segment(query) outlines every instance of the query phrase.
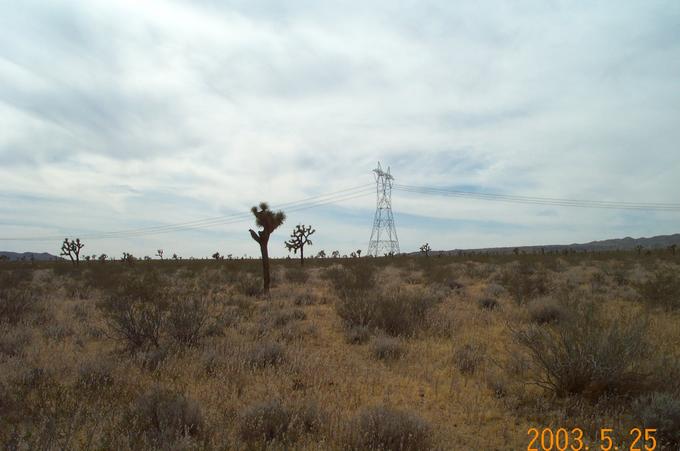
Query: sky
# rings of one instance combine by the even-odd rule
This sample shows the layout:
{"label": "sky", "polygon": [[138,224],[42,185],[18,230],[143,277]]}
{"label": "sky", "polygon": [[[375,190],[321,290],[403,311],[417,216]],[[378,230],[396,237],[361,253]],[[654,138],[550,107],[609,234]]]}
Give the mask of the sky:
{"label": "sky", "polygon": [[[240,214],[261,201],[277,205],[371,183],[377,162],[390,167],[396,183],[502,194],[634,202],[680,202],[680,3],[676,1],[473,1],[219,1],[97,0],[0,2],[0,238],[33,238],[0,241],[0,250],[59,252],[60,240],[38,240],[53,236],[76,237]],[[570,243],[628,236],[649,236],[680,232],[680,213],[601,210],[510,204],[393,191],[392,204],[401,251],[414,251],[426,241],[435,249]],[[168,254],[201,257],[213,254],[258,255],[258,247],[246,231],[255,224],[248,219],[210,228],[123,238],[85,240],[84,254],[153,255],[160,247]],[[281,257],[288,254],[283,244],[296,223],[317,227],[308,253],[367,249],[375,208],[375,192],[359,198],[289,213],[285,224],[271,237],[270,254]]]}

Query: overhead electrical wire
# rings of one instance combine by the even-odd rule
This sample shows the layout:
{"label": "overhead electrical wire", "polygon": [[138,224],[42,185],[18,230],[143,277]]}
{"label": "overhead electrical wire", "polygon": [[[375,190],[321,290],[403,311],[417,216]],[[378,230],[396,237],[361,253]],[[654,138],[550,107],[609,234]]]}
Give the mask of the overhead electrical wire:
{"label": "overhead electrical wire", "polygon": [[661,211],[680,212],[680,204],[674,203],[640,202],[600,201],[528,196],[513,195],[490,193],[482,193],[443,188],[429,187],[398,184],[393,184],[393,189],[398,191],[429,195],[449,196],[479,200],[526,204],[586,208],[611,209],[655,211]]}
{"label": "overhead electrical wire", "polygon": [[[190,230],[200,229],[254,220],[251,212],[240,213],[171,224],[110,232],[76,234],[79,238],[93,240],[98,239],[127,238]],[[294,212],[341,202],[365,196],[373,193],[375,189],[373,183],[327,193],[299,200],[270,206],[273,209],[285,209],[286,213]],[[62,239],[63,235],[52,235],[54,236],[30,237],[14,237],[6,238],[0,237],[0,241],[49,241]]]}

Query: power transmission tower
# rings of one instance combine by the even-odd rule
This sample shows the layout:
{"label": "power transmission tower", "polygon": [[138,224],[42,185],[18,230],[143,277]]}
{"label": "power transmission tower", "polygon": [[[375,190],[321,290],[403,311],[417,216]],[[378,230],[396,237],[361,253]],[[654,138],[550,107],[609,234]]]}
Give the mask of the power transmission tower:
{"label": "power transmission tower", "polygon": [[377,203],[373,226],[368,248],[367,254],[377,257],[383,255],[395,255],[399,253],[399,245],[391,207],[391,194],[394,177],[390,173],[389,166],[385,172],[378,161],[378,167],[373,170],[376,182],[377,196]]}

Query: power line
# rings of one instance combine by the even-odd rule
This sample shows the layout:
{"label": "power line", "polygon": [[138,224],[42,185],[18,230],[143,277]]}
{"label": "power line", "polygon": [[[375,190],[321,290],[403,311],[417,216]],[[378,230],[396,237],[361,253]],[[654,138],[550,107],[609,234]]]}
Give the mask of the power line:
{"label": "power line", "polygon": [[[179,223],[118,231],[87,234],[69,234],[78,236],[83,239],[95,240],[96,239],[127,238],[207,228],[252,220],[252,213],[246,212],[235,214]],[[369,184],[346,189],[272,206],[272,208],[280,209],[284,208],[289,213],[341,202],[369,195],[373,192],[372,184]],[[0,241],[46,241],[61,240],[64,235],[54,235],[39,237],[22,237],[0,238]]]}
{"label": "power line", "polygon": [[428,195],[450,196],[480,200],[535,205],[542,205],[572,207],[587,208],[631,210],[680,212],[680,204],[674,203],[642,202],[600,201],[528,196],[512,195],[492,193],[482,193],[442,188],[407,185],[394,184],[394,189],[400,191]]}

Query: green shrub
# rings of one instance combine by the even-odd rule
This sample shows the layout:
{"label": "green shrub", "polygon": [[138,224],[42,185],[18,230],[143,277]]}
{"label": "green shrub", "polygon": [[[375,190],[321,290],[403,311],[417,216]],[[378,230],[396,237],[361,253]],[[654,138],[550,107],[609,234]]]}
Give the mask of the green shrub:
{"label": "green shrub", "polygon": [[414,413],[383,406],[378,406],[363,409],[354,419],[350,425],[351,429],[346,438],[346,448],[353,450],[394,450],[407,451],[428,450],[433,448],[432,437],[432,429],[428,423]]}

